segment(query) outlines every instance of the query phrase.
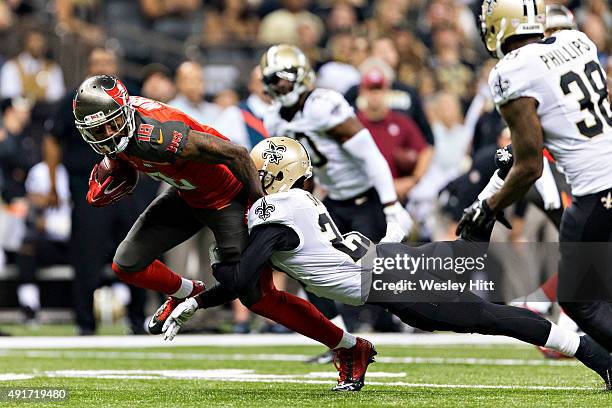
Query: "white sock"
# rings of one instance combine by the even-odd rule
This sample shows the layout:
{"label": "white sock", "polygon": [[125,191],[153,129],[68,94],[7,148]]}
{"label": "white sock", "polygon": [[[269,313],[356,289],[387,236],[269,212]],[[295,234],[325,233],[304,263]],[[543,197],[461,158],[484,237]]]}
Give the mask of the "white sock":
{"label": "white sock", "polygon": [[38,285],[31,283],[28,284],[19,285],[18,290],[17,288],[18,301],[20,305],[29,307],[34,310],[40,310],[40,297]]}
{"label": "white sock", "polygon": [[580,344],[580,337],[577,333],[569,331],[560,327],[553,323],[551,323],[551,328],[545,347],[558,351],[568,356],[574,356]]}
{"label": "white sock", "polygon": [[192,293],[193,289],[193,282],[190,280],[184,278],[180,278],[182,279],[180,288],[174,293],[170,295],[176,298],[183,299],[187,297]]}
{"label": "white sock", "polygon": [[355,336],[345,331],[344,332],[342,338],[338,344],[334,349],[343,348],[349,349],[356,345],[357,339]]}
{"label": "white sock", "polygon": [[340,314],[330,320],[332,323],[341,329],[346,332],[346,326],[343,319],[341,315]]}
{"label": "white sock", "polygon": [[560,327],[573,332],[579,332],[580,330],[578,326],[562,309],[557,320],[557,325]]}

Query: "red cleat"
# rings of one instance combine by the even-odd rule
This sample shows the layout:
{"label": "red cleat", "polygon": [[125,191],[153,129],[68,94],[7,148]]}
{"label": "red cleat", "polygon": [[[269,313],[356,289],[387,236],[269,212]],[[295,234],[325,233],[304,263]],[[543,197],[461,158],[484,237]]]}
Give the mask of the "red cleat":
{"label": "red cleat", "polygon": [[375,347],[368,341],[361,338],[357,338],[357,342],[355,346],[349,349],[341,348],[334,351],[334,364],[339,373],[338,384],[331,389],[334,391],[358,391],[364,386],[365,376],[368,365],[375,361],[374,357],[377,353]]}
{"label": "red cleat", "polygon": [[[161,334],[163,326],[166,320],[172,312],[184,299],[180,299],[170,296],[157,310],[155,314],[149,319],[148,328],[149,333],[154,335]],[[188,297],[193,297],[205,291],[205,287],[204,283],[200,281],[192,280],[193,284],[193,289],[191,293]]]}

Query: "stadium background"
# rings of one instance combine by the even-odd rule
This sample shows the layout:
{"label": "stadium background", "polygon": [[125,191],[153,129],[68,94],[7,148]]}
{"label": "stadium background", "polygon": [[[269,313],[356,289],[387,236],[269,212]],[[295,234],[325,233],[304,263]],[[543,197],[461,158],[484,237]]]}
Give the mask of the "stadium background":
{"label": "stadium background", "polygon": [[[96,291],[97,319],[113,324],[111,332],[142,332],[142,321],[161,300],[156,295],[115,285],[107,265],[115,247],[142,209],[157,194],[158,184],[143,177],[135,194],[114,208],[99,210],[87,209],[84,199],[89,171],[99,158],[75,133],[71,126],[70,101],[76,86],[90,73],[112,73],[120,76],[133,95],[144,95],[184,109],[205,123],[224,128],[234,109],[251,94],[262,91],[251,81],[251,72],[265,48],[274,43],[294,43],[306,53],[318,73],[318,85],[339,90],[367,117],[368,89],[386,88],[388,104],[412,124],[406,128],[390,121],[372,133],[395,173],[397,190],[420,225],[412,240],[452,238],[453,225],[470,199],[458,200],[455,191],[473,191],[472,200],[487,178],[485,169],[470,168],[472,160],[489,153],[506,140],[499,136],[503,125],[490,100],[486,79],[492,64],[480,41],[477,23],[480,1],[440,0],[313,1],[179,0],[8,0],[0,2],[0,93],[2,111],[0,129],[0,165],[2,205],[0,212],[0,242],[4,250],[0,270],[0,330],[10,334],[31,334],[39,323],[66,323],[66,334],[74,332],[73,308],[92,300],[84,294],[93,286],[112,285]],[[56,161],[60,158],[67,171],[67,182],[72,196],[72,207],[58,227],[62,238],[39,253],[41,260],[57,266],[38,268],[34,285],[20,276],[19,254],[31,255],[21,239],[40,234],[37,221],[54,197],[44,197],[42,206],[28,197],[26,180],[32,167],[42,161]],[[560,1],[574,11],[578,25],[599,46],[601,62],[612,79],[612,13],[606,0]],[[203,234],[165,259],[178,273],[211,282],[206,254],[210,235]],[[523,204],[513,209],[514,231],[496,231],[497,239],[511,241],[556,239],[543,217]],[[283,330],[252,318],[237,306],[207,317],[201,328],[214,331]],[[379,325],[362,314],[362,319],[349,321],[351,329],[406,330],[398,325]],[[413,174],[422,155],[427,155],[424,174]],[[75,325],[79,334],[92,334],[90,327]],[[66,219],[71,219],[72,237],[66,237]],[[251,140],[243,137],[234,140],[250,147]],[[543,265],[542,274],[550,273],[551,265]],[[32,323],[26,331],[16,323]],[[126,325],[116,317],[126,315]],[[298,290],[289,281],[288,290]]]}

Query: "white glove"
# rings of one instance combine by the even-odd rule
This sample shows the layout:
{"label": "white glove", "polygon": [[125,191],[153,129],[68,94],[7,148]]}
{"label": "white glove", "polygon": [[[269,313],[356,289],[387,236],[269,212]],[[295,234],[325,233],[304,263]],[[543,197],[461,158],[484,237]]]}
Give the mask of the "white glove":
{"label": "white glove", "polygon": [[387,224],[395,223],[401,228],[404,233],[402,239],[407,235],[408,235],[414,225],[414,221],[410,215],[402,205],[398,202],[397,202],[389,206],[384,207],[384,212],[386,216]]}
{"label": "white glove", "polygon": [[178,305],[169,316],[163,326],[162,331],[164,333],[164,340],[172,341],[184,323],[186,323],[195,313],[198,308],[198,302],[192,297],[187,299]]}
{"label": "white glove", "polygon": [[398,243],[402,241],[406,235],[406,233],[402,227],[398,224],[394,222],[388,222],[385,236],[381,239],[380,243]]}
{"label": "white glove", "polygon": [[219,250],[217,246],[216,241],[213,241],[210,246],[209,248],[209,252],[210,264],[212,266],[221,262],[221,258]]}

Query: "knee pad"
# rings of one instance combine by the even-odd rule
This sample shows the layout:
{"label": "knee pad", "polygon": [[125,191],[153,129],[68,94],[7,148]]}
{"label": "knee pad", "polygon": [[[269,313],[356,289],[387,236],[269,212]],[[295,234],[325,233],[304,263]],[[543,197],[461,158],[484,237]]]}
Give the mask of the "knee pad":
{"label": "knee pad", "polygon": [[117,270],[123,272],[132,273],[140,271],[148,266],[153,260],[143,258],[139,253],[137,246],[128,241],[124,241],[121,242],[116,251],[113,260],[113,269],[117,275],[118,274]]}

